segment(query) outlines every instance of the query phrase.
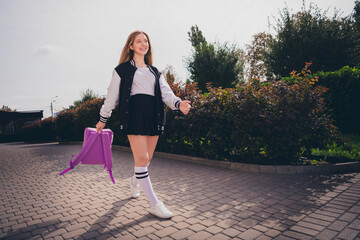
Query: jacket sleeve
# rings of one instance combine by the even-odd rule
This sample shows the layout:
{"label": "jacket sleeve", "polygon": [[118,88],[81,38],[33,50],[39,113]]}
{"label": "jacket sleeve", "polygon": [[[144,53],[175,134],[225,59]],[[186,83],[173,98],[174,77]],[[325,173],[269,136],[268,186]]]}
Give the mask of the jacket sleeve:
{"label": "jacket sleeve", "polygon": [[180,105],[180,103],[182,100],[174,94],[172,90],[164,77],[162,73],[161,75],[160,78],[160,86],[162,98],[162,101],[173,110],[178,110]]}
{"label": "jacket sleeve", "polygon": [[115,69],[113,69],[111,81],[109,86],[107,89],[107,95],[103,105],[102,106],[100,110],[100,121],[104,123],[106,123],[107,119],[111,116],[112,110],[115,108],[119,101],[119,94],[121,78],[118,74]]}

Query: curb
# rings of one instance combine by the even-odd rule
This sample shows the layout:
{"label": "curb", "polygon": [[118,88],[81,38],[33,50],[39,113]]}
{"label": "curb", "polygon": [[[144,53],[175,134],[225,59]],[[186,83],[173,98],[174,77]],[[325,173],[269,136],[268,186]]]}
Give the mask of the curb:
{"label": "curb", "polygon": [[[252,164],[233,162],[229,162],[214,160],[207,159],[198,157],[160,152],[155,151],[154,156],[162,158],[187,162],[203,165],[218,167],[246,172],[255,173],[275,174],[296,175],[311,175],[326,174],[349,173],[360,172],[360,161],[342,163],[325,165],[315,165],[317,166],[309,165],[300,166],[294,165],[262,165]],[[117,149],[129,152],[131,152],[131,148],[126,146],[112,145],[112,149]],[[82,142],[68,142],[64,143],[58,143],[61,144],[78,145],[82,145]]]}

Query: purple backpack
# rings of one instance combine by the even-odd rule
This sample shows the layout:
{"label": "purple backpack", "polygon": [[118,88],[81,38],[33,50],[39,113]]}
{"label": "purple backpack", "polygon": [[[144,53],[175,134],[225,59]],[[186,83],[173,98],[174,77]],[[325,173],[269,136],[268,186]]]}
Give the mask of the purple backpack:
{"label": "purple backpack", "polygon": [[[115,185],[114,179],[112,175],[112,159],[111,146],[113,139],[113,132],[109,129],[104,129],[100,132],[97,132],[95,128],[86,128],[84,134],[84,140],[82,149],[78,155],[73,155],[71,156],[70,161],[70,167],[63,171],[60,175],[62,175],[72,169],[80,163],[85,164],[104,164],[104,171],[108,171],[110,175],[112,181]],[[77,157],[73,160],[74,156]]]}

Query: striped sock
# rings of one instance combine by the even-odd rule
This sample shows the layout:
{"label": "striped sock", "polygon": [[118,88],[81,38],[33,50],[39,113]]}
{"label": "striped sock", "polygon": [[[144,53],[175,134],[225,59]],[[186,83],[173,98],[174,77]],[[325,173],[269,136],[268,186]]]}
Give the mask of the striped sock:
{"label": "striped sock", "polygon": [[[132,177],[132,183],[134,187],[136,187],[138,183],[138,178],[137,180],[136,175],[134,172],[134,175]],[[149,166],[151,161],[147,164],[146,168],[147,167]],[[136,169],[133,171],[136,172]]]}
{"label": "striped sock", "polygon": [[149,201],[151,206],[152,207],[156,205],[159,201],[156,196],[153,190],[149,175],[148,176],[148,171],[147,166],[145,167],[135,167],[135,172],[136,178],[139,183],[140,187]]}

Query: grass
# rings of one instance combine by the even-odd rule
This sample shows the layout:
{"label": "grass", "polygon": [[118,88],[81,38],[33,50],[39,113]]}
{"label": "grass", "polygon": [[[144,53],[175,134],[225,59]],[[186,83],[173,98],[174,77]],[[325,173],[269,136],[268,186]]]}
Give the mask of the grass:
{"label": "grass", "polygon": [[321,161],[327,163],[337,163],[341,162],[360,161],[360,136],[356,135],[344,135],[344,144],[340,145],[335,143],[331,144],[328,144],[326,149],[322,149],[316,148],[311,149],[311,154],[315,159],[315,161]]}

